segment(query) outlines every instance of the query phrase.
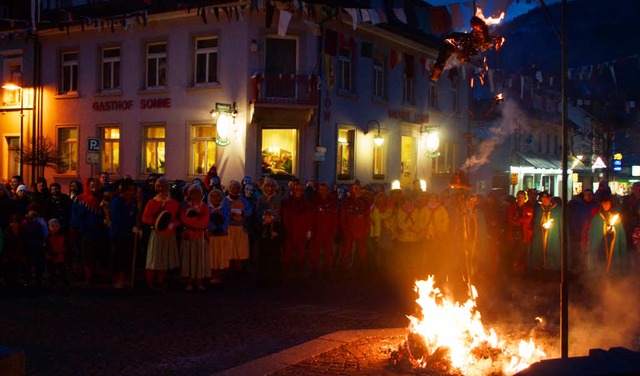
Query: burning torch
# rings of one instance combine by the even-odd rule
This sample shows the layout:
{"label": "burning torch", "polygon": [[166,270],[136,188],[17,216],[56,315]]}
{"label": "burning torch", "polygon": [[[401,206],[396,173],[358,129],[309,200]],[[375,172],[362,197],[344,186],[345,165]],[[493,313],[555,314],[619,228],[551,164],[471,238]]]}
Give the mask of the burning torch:
{"label": "burning torch", "polygon": [[606,269],[606,273],[609,273],[610,268],[612,260],[614,248],[616,237],[615,227],[614,226],[618,220],[619,214],[615,214],[615,215],[611,217],[607,225],[607,232],[611,237],[610,241],[611,242],[607,243],[605,238],[605,249],[607,261]]}

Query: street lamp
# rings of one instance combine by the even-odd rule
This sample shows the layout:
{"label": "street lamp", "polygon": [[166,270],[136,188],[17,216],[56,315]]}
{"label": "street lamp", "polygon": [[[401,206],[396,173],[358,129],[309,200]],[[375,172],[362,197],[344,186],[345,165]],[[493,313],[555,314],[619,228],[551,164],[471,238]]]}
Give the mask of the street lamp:
{"label": "street lamp", "polygon": [[22,178],[23,174],[23,146],[24,124],[24,97],[22,83],[23,75],[22,77],[22,72],[18,71],[19,72],[14,72],[19,75],[20,85],[12,83],[7,83],[1,87],[8,90],[13,91],[19,90],[20,102],[20,134],[19,157],[19,174]]}

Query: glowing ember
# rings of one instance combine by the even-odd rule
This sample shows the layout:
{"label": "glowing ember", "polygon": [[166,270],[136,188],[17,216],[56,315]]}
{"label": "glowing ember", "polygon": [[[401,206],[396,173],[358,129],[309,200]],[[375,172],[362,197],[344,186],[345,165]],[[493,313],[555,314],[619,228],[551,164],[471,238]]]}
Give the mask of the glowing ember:
{"label": "glowing ember", "polygon": [[494,329],[486,330],[482,324],[480,312],[476,308],[477,291],[473,285],[470,289],[470,298],[463,304],[449,300],[434,285],[434,279],[431,275],[427,280],[416,281],[415,288],[420,297],[415,301],[421,306],[422,319],[408,315],[410,321],[407,347],[414,362],[420,367],[431,368],[435,365],[440,371],[470,375],[501,374],[514,374],[528,367],[533,363],[545,358],[546,354],[531,340],[527,341],[521,340],[519,344],[512,344],[499,339]]}

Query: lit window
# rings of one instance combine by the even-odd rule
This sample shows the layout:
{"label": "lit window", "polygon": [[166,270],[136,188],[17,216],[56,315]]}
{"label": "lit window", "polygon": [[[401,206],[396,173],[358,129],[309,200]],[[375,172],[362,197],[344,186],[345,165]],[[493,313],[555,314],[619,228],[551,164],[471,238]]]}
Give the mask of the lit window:
{"label": "lit window", "polygon": [[374,141],[373,146],[373,179],[385,179],[386,169],[386,150],[385,150],[387,143],[385,142],[378,146]]}
{"label": "lit window", "polygon": [[354,168],[355,164],[354,157],[354,150],[355,130],[344,128],[338,128],[337,153],[337,180],[349,180],[354,178]]}
{"label": "lit window", "polygon": [[202,175],[206,173],[211,166],[216,164],[216,130],[214,125],[210,124],[204,124],[200,125],[191,125],[191,145],[192,161],[190,174]]}
{"label": "lit window", "polygon": [[75,52],[63,52],[61,55],[61,79],[59,91],[60,94],[64,94],[78,91],[78,53],[74,51]]}
{"label": "lit window", "polygon": [[376,58],[373,62],[373,94],[374,98],[381,99],[386,99],[385,80],[385,67],[383,58]]}
{"label": "lit window", "polygon": [[441,142],[438,150],[440,153],[439,157],[433,158],[432,167],[432,174],[452,174],[455,172],[454,168],[457,164],[458,145],[455,143],[446,141],[448,142]]}
{"label": "lit window", "polygon": [[78,166],[78,128],[74,127],[60,127],[57,134],[58,140],[58,146],[61,158],[58,168],[58,173],[68,173],[77,172]]}
{"label": "lit window", "polygon": [[120,127],[102,127],[100,131],[103,147],[101,162],[101,171],[105,171],[111,173],[119,173],[120,145]]}
{"label": "lit window", "polygon": [[102,90],[107,91],[112,90],[116,90],[120,88],[120,48],[117,47],[102,48]]}
{"label": "lit window", "polygon": [[163,174],[165,171],[165,126],[161,125],[156,125],[152,126],[148,126],[144,127],[143,153],[144,173],[158,173]]}
{"label": "lit window", "polygon": [[343,91],[350,92],[353,90],[352,81],[352,53],[351,49],[347,48],[340,48],[338,58],[338,65],[339,63],[338,71],[338,88]]}
{"label": "lit window", "polygon": [[146,58],[147,66],[147,72],[146,88],[164,88],[166,85],[166,65],[167,55],[166,50],[167,44],[163,42],[161,43],[155,43],[147,45],[147,54]]}
{"label": "lit window", "polygon": [[195,84],[209,84],[217,82],[217,71],[218,41],[216,37],[208,37],[206,38],[196,38],[195,43],[195,75],[194,80]]}
{"label": "lit window", "polygon": [[266,174],[297,174],[297,168],[298,129],[288,128],[284,129],[262,129],[262,146],[261,150],[262,164],[262,172]]}

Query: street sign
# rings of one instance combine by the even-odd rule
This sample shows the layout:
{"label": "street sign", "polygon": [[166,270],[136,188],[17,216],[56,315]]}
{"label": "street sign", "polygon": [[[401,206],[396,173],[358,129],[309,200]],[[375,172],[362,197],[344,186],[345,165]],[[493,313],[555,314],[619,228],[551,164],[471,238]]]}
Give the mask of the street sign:
{"label": "street sign", "polygon": [[99,153],[100,151],[100,139],[98,138],[88,137],[87,140],[87,152]]}
{"label": "street sign", "polygon": [[89,164],[99,164],[100,160],[100,154],[98,153],[92,152],[88,152],[86,155],[86,163]]}

